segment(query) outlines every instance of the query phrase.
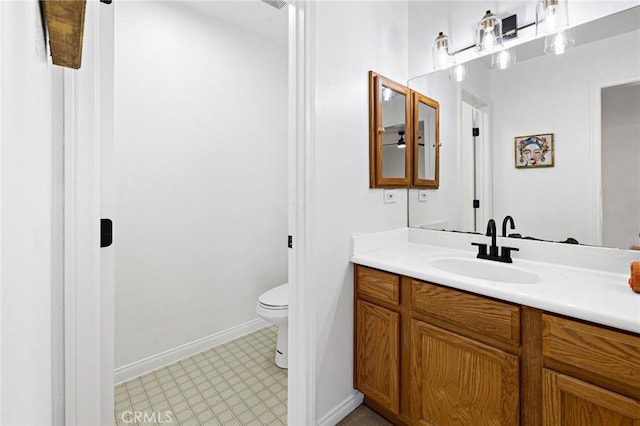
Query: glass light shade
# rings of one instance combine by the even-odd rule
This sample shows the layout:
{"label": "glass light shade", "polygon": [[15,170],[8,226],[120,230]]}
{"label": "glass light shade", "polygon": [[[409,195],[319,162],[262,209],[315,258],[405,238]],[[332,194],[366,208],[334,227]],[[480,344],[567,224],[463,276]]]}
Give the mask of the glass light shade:
{"label": "glass light shade", "polygon": [[545,54],[555,55],[559,55],[564,53],[574,47],[575,43],[575,31],[572,27],[568,29],[551,35],[547,35],[545,38],[544,50]]}
{"label": "glass light shade", "polygon": [[502,47],[502,22],[489,9],[477,25],[476,36],[476,46],[479,53],[490,53]]}
{"label": "glass light shade", "polygon": [[507,69],[512,65],[516,63],[516,52],[514,47],[510,49],[502,49],[498,51],[493,53],[491,63],[492,68],[501,69]]}
{"label": "glass light shade", "polygon": [[434,70],[446,69],[454,63],[453,56],[449,51],[450,39],[444,33],[440,32],[433,45],[432,50]]}
{"label": "glass light shade", "polygon": [[460,82],[464,80],[468,77],[468,73],[466,64],[459,64],[454,66],[449,69],[449,80],[451,81]]}
{"label": "glass light shade", "polygon": [[552,34],[562,30],[569,26],[567,0],[538,0],[536,8],[536,35],[538,36]]}

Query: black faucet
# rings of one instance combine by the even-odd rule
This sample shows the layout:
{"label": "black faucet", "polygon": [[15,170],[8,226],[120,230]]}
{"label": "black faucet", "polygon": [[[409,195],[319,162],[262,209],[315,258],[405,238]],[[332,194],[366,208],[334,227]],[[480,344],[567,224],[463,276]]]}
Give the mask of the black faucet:
{"label": "black faucet", "polygon": [[510,215],[507,215],[504,219],[502,223],[502,237],[507,237],[507,223],[510,223],[510,229],[513,230],[515,229],[515,225],[514,220]]}
{"label": "black faucet", "polygon": [[496,239],[497,235],[496,226],[494,219],[490,219],[488,222],[487,227],[486,236],[491,236],[491,245],[489,248],[489,256],[498,256],[498,247],[496,243]]}
{"label": "black faucet", "polygon": [[[496,225],[494,219],[490,219],[488,222],[486,236],[491,236],[491,246],[489,246],[489,253],[487,253],[487,244],[477,243],[473,243],[471,244],[478,247],[478,253],[477,258],[508,263],[512,263],[511,254],[512,251],[519,251],[518,248],[503,246],[500,255],[498,254],[499,250],[496,241],[497,234],[496,229]],[[503,226],[503,234],[506,233],[506,217]],[[511,221],[513,224],[513,220],[511,217]]]}

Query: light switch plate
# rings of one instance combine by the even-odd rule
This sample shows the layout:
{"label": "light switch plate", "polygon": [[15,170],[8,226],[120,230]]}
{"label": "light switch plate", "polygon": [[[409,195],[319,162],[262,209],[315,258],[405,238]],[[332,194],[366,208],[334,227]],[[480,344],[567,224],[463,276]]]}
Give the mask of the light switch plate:
{"label": "light switch plate", "polygon": [[396,203],[396,190],[394,189],[385,189],[384,191],[383,189],[384,198],[384,202],[385,204]]}
{"label": "light switch plate", "polygon": [[428,191],[426,190],[419,190],[418,193],[418,201],[420,202],[424,202],[428,201]]}

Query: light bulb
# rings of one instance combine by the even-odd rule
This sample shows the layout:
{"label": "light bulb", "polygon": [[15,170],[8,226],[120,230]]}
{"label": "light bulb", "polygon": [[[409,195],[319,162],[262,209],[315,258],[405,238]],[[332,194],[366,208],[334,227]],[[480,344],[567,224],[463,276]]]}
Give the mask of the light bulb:
{"label": "light bulb", "polygon": [[573,47],[575,43],[575,31],[572,27],[566,30],[552,35],[545,36],[545,43],[544,50],[546,54],[550,54],[559,55],[565,53]]}
{"label": "light bulb", "polygon": [[495,42],[495,38],[492,30],[490,31],[485,30],[485,34],[484,34],[482,43],[483,45],[483,50],[488,52],[492,52]]}
{"label": "light bulb", "polygon": [[382,95],[383,101],[387,101],[391,100],[392,94],[392,90],[386,87],[383,87],[382,90]]}
{"label": "light bulb", "polygon": [[565,52],[565,47],[566,39],[564,35],[564,33],[559,33],[555,35],[554,48],[554,52],[556,55],[561,54]]}
{"label": "light bulb", "polygon": [[512,65],[516,63],[516,51],[514,47],[510,49],[502,49],[497,52],[494,52],[491,59],[491,67],[499,69],[507,69]]}
{"label": "light bulb", "polygon": [[503,50],[497,54],[497,60],[496,62],[499,69],[505,69],[508,67],[509,63],[509,56],[508,51]]}
{"label": "light bulb", "polygon": [[479,53],[494,52],[497,48],[502,46],[502,22],[488,9],[484,17],[479,22],[476,29],[476,46]]}
{"label": "light bulb", "polygon": [[538,0],[536,7],[536,35],[549,35],[562,30],[569,26],[567,0]]}
{"label": "light bulb", "polygon": [[450,69],[449,78],[452,81],[460,82],[464,80],[468,77],[466,66],[464,64],[460,64],[455,66]]}
{"label": "light bulb", "polygon": [[557,6],[553,5],[554,6],[549,6],[547,9],[547,15],[545,21],[546,31],[548,32],[552,32],[558,29],[559,24],[558,21],[557,10]]}
{"label": "light bulb", "polygon": [[449,52],[449,48],[450,42],[449,38],[442,32],[440,32],[433,45],[432,50],[434,70],[446,69],[454,62],[452,56]]}
{"label": "light bulb", "polygon": [[446,50],[439,50],[437,56],[437,69],[442,69],[447,67],[448,59],[449,56]]}

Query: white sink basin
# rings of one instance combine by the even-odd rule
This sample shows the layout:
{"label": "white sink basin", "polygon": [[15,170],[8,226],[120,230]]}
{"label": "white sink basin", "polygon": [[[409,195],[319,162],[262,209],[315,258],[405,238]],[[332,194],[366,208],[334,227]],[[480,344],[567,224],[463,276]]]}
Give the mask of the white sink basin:
{"label": "white sink basin", "polygon": [[508,264],[481,259],[476,259],[451,257],[449,258],[437,258],[429,261],[430,265],[433,267],[449,273],[488,281],[518,284],[533,284],[543,281],[540,276],[521,268]]}

